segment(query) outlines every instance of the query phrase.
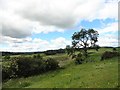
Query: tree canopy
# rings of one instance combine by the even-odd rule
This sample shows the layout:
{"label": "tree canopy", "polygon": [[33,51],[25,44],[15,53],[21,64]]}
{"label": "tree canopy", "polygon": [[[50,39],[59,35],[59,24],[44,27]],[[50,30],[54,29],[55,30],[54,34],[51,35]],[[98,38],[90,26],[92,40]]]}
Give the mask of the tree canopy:
{"label": "tree canopy", "polygon": [[72,37],[72,41],[73,39],[72,44],[74,48],[83,48],[84,51],[86,56],[87,56],[87,51],[88,47],[94,47],[95,46],[97,41],[98,41],[98,37],[99,35],[97,31],[93,29],[87,29],[89,30],[83,29],[82,28],[79,32],[75,32]]}

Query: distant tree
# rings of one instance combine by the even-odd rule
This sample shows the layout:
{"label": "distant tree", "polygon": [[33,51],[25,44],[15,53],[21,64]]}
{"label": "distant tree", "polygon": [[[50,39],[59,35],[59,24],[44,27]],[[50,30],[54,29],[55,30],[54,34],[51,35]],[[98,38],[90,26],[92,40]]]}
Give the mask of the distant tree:
{"label": "distant tree", "polygon": [[57,53],[65,53],[65,50],[61,48],[57,50]]}
{"label": "distant tree", "polygon": [[55,50],[49,50],[45,51],[45,54],[48,55],[53,55],[57,54],[57,51]]}
{"label": "distant tree", "polygon": [[93,29],[89,29],[87,30],[85,29],[81,29],[81,31],[77,32],[74,33],[72,37],[72,41],[73,39],[72,44],[74,48],[83,48],[86,58],[88,54],[87,55],[87,51],[88,47],[94,47],[96,43],[98,40],[98,34],[99,36],[98,32]]}

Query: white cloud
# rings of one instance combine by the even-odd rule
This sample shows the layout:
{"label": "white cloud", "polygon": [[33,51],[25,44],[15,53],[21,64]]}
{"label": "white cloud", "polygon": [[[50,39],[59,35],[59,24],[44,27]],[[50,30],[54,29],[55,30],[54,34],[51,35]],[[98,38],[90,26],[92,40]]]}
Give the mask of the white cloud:
{"label": "white cloud", "polygon": [[33,39],[28,37],[28,38],[17,39],[15,38],[5,37],[1,40],[3,41],[0,41],[3,45],[7,44],[8,46],[9,47],[1,48],[0,52],[1,51],[7,51],[18,52],[22,52],[37,51],[42,51],[54,49],[65,48],[67,44],[68,45],[71,44],[71,41],[66,39],[62,37],[57,38],[50,41],[44,40],[37,38]]}
{"label": "white cloud", "polygon": [[118,46],[118,33],[117,35],[118,31],[118,24],[116,21],[115,23],[111,23],[106,25],[105,27],[101,29],[95,29],[98,30],[98,31],[100,35],[100,37],[98,39],[98,44],[101,46],[111,46],[115,47]]}
{"label": "white cloud", "polygon": [[60,48],[65,48],[67,46],[65,45],[70,45],[71,43],[71,41],[69,40],[64,39],[66,38],[60,37],[56,39],[50,41],[51,45],[50,43],[50,48],[57,48],[55,49]]}
{"label": "white cloud", "polygon": [[0,30],[2,30],[2,35],[7,36],[9,36],[15,38],[24,38],[28,36],[31,36],[33,32],[34,33],[43,33],[41,32],[45,33],[57,31],[59,32],[63,32],[65,30],[58,28],[57,28],[54,26],[40,25],[40,23],[38,22],[28,20],[30,19],[25,19],[25,18],[18,16],[20,15],[15,15],[14,13],[2,12],[2,14],[0,16],[0,28],[1,26]]}
{"label": "white cloud", "polygon": [[109,35],[107,36],[106,34],[105,36],[98,38],[98,45],[103,46],[107,46],[118,47],[118,37],[116,37],[113,35]]}
{"label": "white cloud", "polygon": [[103,8],[104,6],[104,8],[99,11],[98,14],[98,19],[102,19],[111,18],[118,20],[118,3],[117,3],[113,2],[115,3],[110,3],[104,4]]}
{"label": "white cloud", "polygon": [[[2,31],[2,38],[1,42],[8,45],[7,50],[20,51],[39,50],[43,50],[61,48],[65,47],[66,44],[70,44],[70,41],[63,38],[62,37],[49,41],[38,39],[32,39],[27,37],[29,37],[33,34],[40,33],[59,32],[65,32],[63,31],[68,30],[71,28],[75,28],[76,24],[81,21],[84,20],[91,21],[97,19],[102,19],[113,18],[117,20],[118,18],[118,4],[116,3],[105,3],[106,0],[0,0],[0,31]],[[117,30],[117,23],[113,23],[105,26],[105,28],[99,29],[99,33],[103,34],[109,32],[116,32]],[[102,42],[102,38],[100,36],[101,40],[100,42]],[[106,43],[107,41],[109,39],[106,39]],[[111,40],[114,41],[116,40]]]}
{"label": "white cloud", "polygon": [[7,36],[9,36],[17,38],[22,38],[28,36],[32,35],[31,34],[30,30],[32,29],[32,24],[29,20],[25,19],[24,19],[18,15],[12,14],[14,13],[2,12],[2,14],[0,16],[0,25],[2,28],[1,27],[2,31],[2,35]]}
{"label": "white cloud", "polygon": [[54,31],[60,32],[64,32],[64,29],[58,28],[54,26],[50,25],[49,26],[47,25],[40,25],[40,23],[38,22],[34,22],[34,26],[33,24],[34,27],[32,31],[32,33],[36,33],[34,34],[39,33],[46,33],[46,34],[50,32],[56,32]]}
{"label": "white cloud", "polygon": [[110,23],[106,24],[106,26],[100,29],[97,29],[99,33],[99,34],[110,33],[118,32],[118,22],[112,22],[114,23]]}
{"label": "white cloud", "polygon": [[2,30],[2,34],[6,36],[8,36],[16,38],[23,38],[32,34],[30,33],[45,33],[59,31],[57,32],[62,32],[66,29],[74,27],[80,20],[93,20],[98,18],[99,19],[113,18],[117,19],[117,10],[118,8],[117,3],[105,3],[106,0],[64,0],[10,0],[12,1],[6,0],[0,0],[0,14],[1,12],[0,19],[0,26]]}

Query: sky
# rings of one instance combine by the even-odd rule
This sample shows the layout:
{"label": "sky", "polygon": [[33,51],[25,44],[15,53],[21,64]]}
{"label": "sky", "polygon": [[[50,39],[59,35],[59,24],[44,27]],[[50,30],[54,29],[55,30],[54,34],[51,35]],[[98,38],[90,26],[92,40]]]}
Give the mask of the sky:
{"label": "sky", "polygon": [[100,46],[111,46],[115,47],[118,46],[118,1],[120,0],[0,0],[0,51],[24,52],[41,51],[64,48],[67,46],[65,45],[71,45],[72,38],[71,38],[73,33],[79,31],[83,28],[88,29],[93,28],[93,29],[98,31],[99,35],[97,44]]}

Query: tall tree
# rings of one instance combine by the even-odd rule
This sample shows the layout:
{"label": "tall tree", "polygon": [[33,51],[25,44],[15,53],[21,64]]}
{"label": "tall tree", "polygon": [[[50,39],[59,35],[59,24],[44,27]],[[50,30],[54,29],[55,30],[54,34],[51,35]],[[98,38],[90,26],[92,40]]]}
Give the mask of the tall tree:
{"label": "tall tree", "polygon": [[86,58],[87,56],[87,51],[88,47],[90,47],[95,46],[95,45],[98,40],[98,36],[99,36],[98,32],[93,29],[87,29],[89,30],[83,29],[80,30],[82,31],[76,32],[74,33],[72,37],[72,41],[73,39],[72,44],[74,48],[83,48],[83,49],[85,53]]}

